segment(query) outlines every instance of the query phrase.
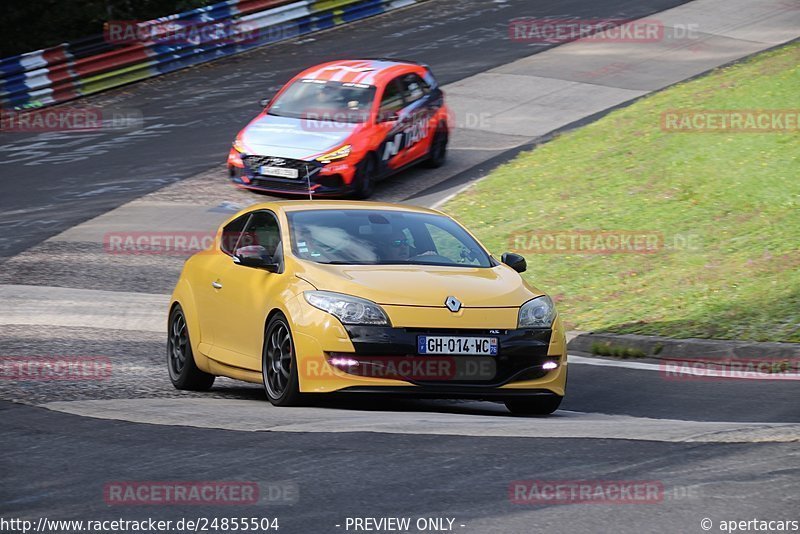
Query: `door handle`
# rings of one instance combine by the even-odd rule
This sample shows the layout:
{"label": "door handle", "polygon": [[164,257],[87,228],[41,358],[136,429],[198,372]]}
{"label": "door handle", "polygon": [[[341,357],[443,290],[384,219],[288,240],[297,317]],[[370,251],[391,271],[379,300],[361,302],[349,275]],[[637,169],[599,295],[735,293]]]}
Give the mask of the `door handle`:
{"label": "door handle", "polygon": [[221,283],[216,281],[211,283],[212,287],[216,289],[220,289],[223,287]]}

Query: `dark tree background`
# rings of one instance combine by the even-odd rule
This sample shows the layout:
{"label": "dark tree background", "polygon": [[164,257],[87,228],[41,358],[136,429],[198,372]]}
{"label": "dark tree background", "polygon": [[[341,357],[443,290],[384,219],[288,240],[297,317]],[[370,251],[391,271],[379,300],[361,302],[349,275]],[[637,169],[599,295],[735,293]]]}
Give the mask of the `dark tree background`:
{"label": "dark tree background", "polygon": [[0,5],[2,12],[0,16],[0,58],[53,46],[64,42],[102,33],[104,22],[110,20],[147,20],[215,3],[220,0],[8,0],[4,0]]}

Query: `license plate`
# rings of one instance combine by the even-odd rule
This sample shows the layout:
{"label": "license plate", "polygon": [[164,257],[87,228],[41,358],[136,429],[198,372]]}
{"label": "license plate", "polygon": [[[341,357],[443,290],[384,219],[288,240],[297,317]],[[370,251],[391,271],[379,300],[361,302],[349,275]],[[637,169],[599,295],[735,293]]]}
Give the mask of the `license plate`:
{"label": "license plate", "polygon": [[297,179],[299,175],[298,169],[270,166],[262,166],[260,169],[260,175]]}
{"label": "license plate", "polygon": [[418,354],[456,354],[479,355],[488,355],[493,356],[497,355],[498,349],[498,338],[480,337],[440,336],[418,336]]}

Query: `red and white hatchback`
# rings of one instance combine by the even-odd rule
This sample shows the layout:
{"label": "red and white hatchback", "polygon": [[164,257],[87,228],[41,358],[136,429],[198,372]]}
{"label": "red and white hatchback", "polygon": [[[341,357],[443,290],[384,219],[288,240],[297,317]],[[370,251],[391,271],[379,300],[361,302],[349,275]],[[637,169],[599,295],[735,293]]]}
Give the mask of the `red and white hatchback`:
{"label": "red and white hatchback", "polygon": [[307,69],[288,82],[265,106],[264,110],[237,134],[228,157],[228,167],[232,181],[239,187],[261,191],[329,196],[352,195],[362,199],[370,196],[377,181],[419,162],[425,162],[436,168],[445,161],[449,133],[448,113],[443,94],[429,68],[417,63],[388,59],[334,61]]}

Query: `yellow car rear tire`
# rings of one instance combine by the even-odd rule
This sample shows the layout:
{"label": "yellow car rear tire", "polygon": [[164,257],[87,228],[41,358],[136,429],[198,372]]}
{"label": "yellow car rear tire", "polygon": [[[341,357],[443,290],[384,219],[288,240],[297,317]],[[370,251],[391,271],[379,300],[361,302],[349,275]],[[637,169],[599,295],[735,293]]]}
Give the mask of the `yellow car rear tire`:
{"label": "yellow car rear tire", "polygon": [[167,349],[167,362],[170,379],[175,388],[181,390],[204,391],[211,388],[216,377],[199,369],[194,360],[189,334],[188,326],[182,309],[180,305],[175,305],[170,314]]}

